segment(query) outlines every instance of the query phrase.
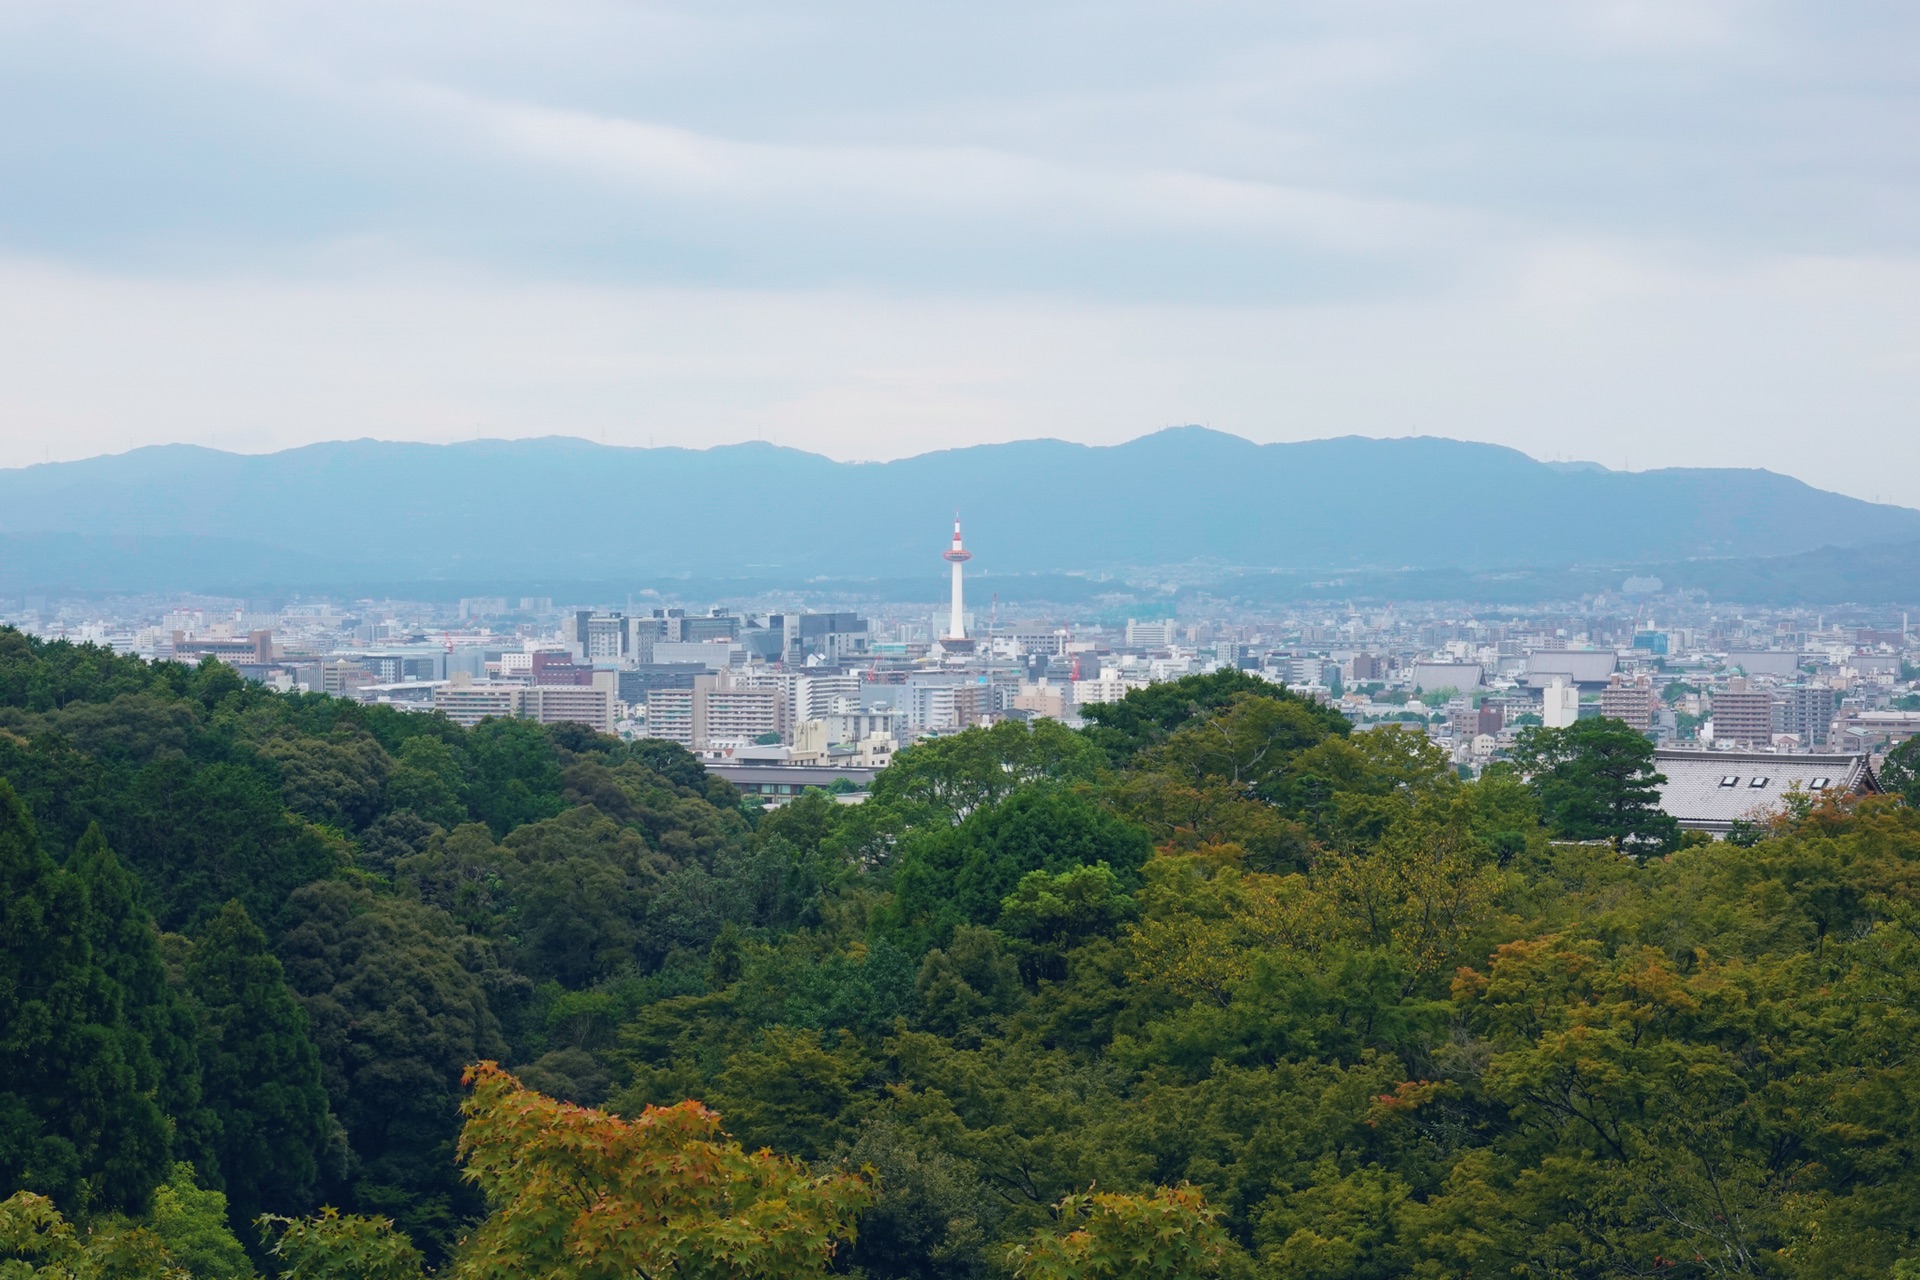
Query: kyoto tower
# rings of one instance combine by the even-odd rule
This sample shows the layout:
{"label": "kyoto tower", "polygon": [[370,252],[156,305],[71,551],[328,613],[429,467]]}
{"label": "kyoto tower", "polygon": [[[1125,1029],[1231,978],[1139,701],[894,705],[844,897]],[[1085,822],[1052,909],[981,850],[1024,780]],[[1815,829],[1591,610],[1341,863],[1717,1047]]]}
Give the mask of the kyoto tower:
{"label": "kyoto tower", "polygon": [[943,558],[951,563],[951,602],[950,621],[946,640],[965,640],[963,605],[963,564],[973,557],[963,546],[960,521],[956,512],[952,542],[949,550],[944,553]]}

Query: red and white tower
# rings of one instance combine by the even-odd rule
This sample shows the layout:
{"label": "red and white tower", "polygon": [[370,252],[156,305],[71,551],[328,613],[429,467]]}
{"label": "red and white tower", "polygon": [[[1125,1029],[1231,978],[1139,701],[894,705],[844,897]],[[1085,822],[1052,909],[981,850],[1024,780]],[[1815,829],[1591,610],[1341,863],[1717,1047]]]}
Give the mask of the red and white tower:
{"label": "red and white tower", "polygon": [[943,558],[952,564],[950,621],[947,636],[943,639],[954,640],[965,640],[963,604],[963,564],[972,558],[972,554],[963,547],[960,521],[956,512],[951,548],[943,554]]}

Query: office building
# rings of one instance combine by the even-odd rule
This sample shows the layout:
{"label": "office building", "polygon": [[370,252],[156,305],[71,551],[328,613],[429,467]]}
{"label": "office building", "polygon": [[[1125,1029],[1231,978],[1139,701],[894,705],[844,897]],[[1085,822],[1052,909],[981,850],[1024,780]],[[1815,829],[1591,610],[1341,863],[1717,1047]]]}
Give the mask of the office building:
{"label": "office building", "polygon": [[1128,619],[1124,635],[1124,647],[1132,649],[1164,649],[1175,643],[1177,633],[1176,624],[1172,619],[1143,621]]}

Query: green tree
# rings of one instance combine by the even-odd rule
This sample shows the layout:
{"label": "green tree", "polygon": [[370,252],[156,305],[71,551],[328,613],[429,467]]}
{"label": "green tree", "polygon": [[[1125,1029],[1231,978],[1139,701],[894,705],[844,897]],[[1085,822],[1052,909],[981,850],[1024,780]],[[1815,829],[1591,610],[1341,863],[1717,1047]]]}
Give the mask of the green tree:
{"label": "green tree", "polygon": [[216,1125],[212,1144],[235,1223],[241,1230],[263,1211],[306,1208],[313,1201],[332,1129],[318,1059],[307,1015],[287,983],[280,961],[269,950],[266,937],[238,901],[228,903],[201,933],[186,964],[186,979],[198,1010],[204,1097]]}
{"label": "green tree", "polygon": [[124,1016],[124,994],[95,953],[86,884],[81,878],[57,866],[41,847],[33,822],[9,784],[0,779],[0,975],[0,1187],[35,1190],[76,1211],[144,1212],[154,1187],[167,1175],[169,1138],[166,1122],[153,1098],[155,1069],[145,1041]]}
{"label": "green tree", "polygon": [[311,821],[348,830],[362,829],[381,811],[383,791],[391,763],[385,751],[369,734],[339,728],[326,736],[300,734],[277,736],[260,745],[260,754],[279,767],[283,796],[286,807]]}
{"label": "green tree", "polygon": [[1888,753],[1880,771],[1880,781],[1889,792],[1901,795],[1909,806],[1920,808],[1920,737],[1914,737]]}
{"label": "green tree", "polygon": [[468,808],[465,798],[466,779],[462,760],[448,744],[435,737],[417,736],[405,740],[387,783],[387,803],[393,811],[409,811],[428,822],[450,829],[466,820]]}
{"label": "green tree", "polygon": [[239,899],[254,917],[271,922],[293,888],[334,872],[345,851],[287,812],[279,792],[262,774],[238,764],[221,762],[199,767],[190,759],[161,756],[135,774],[126,799],[128,819],[110,830],[116,850],[140,873],[152,896],[160,926],[175,931],[197,924],[232,899]]}
{"label": "green tree", "polygon": [[1556,836],[1571,840],[1609,839],[1617,846],[1665,851],[1679,841],[1676,820],[1659,809],[1659,786],[1667,779],[1655,770],[1653,745],[1646,737],[1622,721],[1594,717],[1561,729],[1529,728],[1521,733],[1513,753],[1513,763],[1525,774],[1539,801],[1545,821]]}
{"label": "green tree", "polygon": [[1103,761],[1086,738],[1049,719],[1026,723],[1011,720],[916,744],[896,755],[889,767],[875,779],[869,805],[916,825],[942,820],[956,825],[972,813],[1002,801],[1027,784],[1042,781],[1088,780],[1096,775]]}
{"label": "green tree", "polygon": [[176,1162],[168,1182],[156,1189],[152,1210],[146,1225],[163,1244],[174,1263],[191,1274],[195,1280],[251,1280],[255,1272],[246,1250],[230,1228],[227,1199],[220,1191],[199,1187],[192,1165]]}
{"label": "green tree", "polygon": [[894,873],[894,901],[885,918],[918,953],[943,942],[960,923],[993,924],[1000,916],[1003,902],[1029,871],[1060,872],[1104,862],[1126,888],[1134,888],[1152,847],[1144,830],[1104,809],[1090,798],[1057,786],[1031,786],[994,805],[973,811],[957,828],[934,827],[909,842]]}
{"label": "green tree", "polygon": [[310,1017],[327,1097],[349,1140],[350,1154],[338,1192],[355,1212],[392,1216],[432,1260],[443,1258],[480,1206],[471,1189],[459,1180],[453,1157],[459,1126],[459,1078],[464,1066],[504,1051],[501,1033],[476,969],[484,962],[483,947],[464,936],[445,913],[415,902],[376,895],[364,886],[324,880],[297,890],[289,906],[290,928],[280,943],[288,979]]}
{"label": "green tree", "polygon": [[470,763],[466,791],[473,815],[501,836],[524,823],[558,815],[563,807],[560,764],[552,740],[542,726],[520,719],[489,719],[470,731],[466,739]]}
{"label": "green tree", "polygon": [[1066,976],[1066,952],[1090,938],[1111,935],[1117,927],[1137,914],[1137,904],[1115,873],[1104,861],[1053,874],[1039,869],[1023,876],[1013,892],[1003,900],[997,928],[1028,950],[1023,962],[1031,979],[1061,980]]}
{"label": "green tree", "polygon": [[391,1219],[357,1215],[342,1215],[330,1207],[309,1218],[295,1219],[278,1215],[263,1215],[258,1222],[270,1245],[269,1251],[283,1280],[422,1280],[427,1274],[424,1255],[403,1235],[397,1232]]}
{"label": "green tree", "polygon": [[1237,699],[1247,696],[1298,705],[1321,726],[1322,734],[1346,734],[1350,727],[1344,716],[1259,677],[1237,669],[1225,668],[1210,674],[1191,676],[1130,691],[1117,702],[1089,705],[1084,712],[1091,723],[1085,735],[1116,764],[1127,764],[1141,751],[1166,741],[1173,733],[1194,718],[1222,710]]}
{"label": "green tree", "polygon": [[139,881],[111,850],[96,823],[89,826],[68,862],[69,869],[86,889],[90,911],[90,939],[96,959],[118,989],[128,1023],[143,1040],[152,1065],[152,1089],[156,1102],[173,1124],[176,1157],[211,1161],[215,1156],[209,1144],[214,1119],[204,1108],[195,1016],[190,1000],[170,982],[154,922],[142,904]]}
{"label": "green tree", "polygon": [[7,1280],[196,1280],[175,1264],[164,1243],[152,1231],[111,1221],[100,1222],[83,1231],[73,1227],[48,1197],[21,1191],[0,1202],[0,1276]]}
{"label": "green tree", "polygon": [[1140,1195],[1103,1192],[1065,1197],[1057,1207],[1059,1222],[1055,1229],[1036,1231],[1029,1244],[1013,1246],[1008,1251],[1009,1264],[1017,1280],[1189,1280],[1250,1274],[1246,1257],[1218,1223],[1219,1214],[1195,1188],[1182,1186]]}

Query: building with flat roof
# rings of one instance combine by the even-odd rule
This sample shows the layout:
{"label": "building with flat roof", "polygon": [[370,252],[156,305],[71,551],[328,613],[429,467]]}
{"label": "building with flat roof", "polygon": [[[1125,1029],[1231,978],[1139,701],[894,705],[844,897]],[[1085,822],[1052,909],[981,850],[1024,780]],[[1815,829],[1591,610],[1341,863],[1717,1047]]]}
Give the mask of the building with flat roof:
{"label": "building with flat roof", "polygon": [[775,805],[786,803],[810,788],[828,788],[843,780],[856,788],[851,798],[864,798],[878,769],[853,765],[801,765],[725,762],[706,762],[707,771],[733,784],[745,795],[758,797]]}
{"label": "building with flat roof", "polygon": [[1837,690],[1825,685],[1795,685],[1774,691],[1774,729],[1776,733],[1793,735],[1804,749],[1823,750],[1830,748],[1829,734],[1838,706]]}
{"label": "building with flat roof", "polygon": [[1711,694],[1713,741],[1764,745],[1771,744],[1774,728],[1773,696],[1768,690],[1751,688],[1745,679],[1737,677],[1730,681],[1728,689]]}
{"label": "building with flat roof", "polygon": [[696,675],[691,688],[656,688],[647,693],[647,736],[673,741],[692,750],[705,751],[722,744],[751,743],[769,734],[787,735],[788,690],[774,685],[751,686],[727,671]]}
{"label": "building with flat roof", "polygon": [[1643,734],[1653,729],[1654,697],[1649,677],[1642,675],[1629,682],[1616,672],[1600,696],[1600,714],[1604,717],[1622,721]]}
{"label": "building with flat roof", "polygon": [[1151,620],[1128,619],[1124,634],[1124,646],[1128,648],[1153,649],[1165,649],[1175,642],[1177,627],[1173,619]]}
{"label": "building with flat roof", "polygon": [[488,718],[512,718],[522,715],[523,698],[528,686],[512,682],[456,681],[435,687],[433,701],[434,708],[462,727],[471,727]]}
{"label": "building with flat roof", "polygon": [[602,733],[612,733],[614,692],[610,685],[603,683],[598,685],[537,685],[526,687],[523,692],[523,715],[542,724],[578,723]]}

